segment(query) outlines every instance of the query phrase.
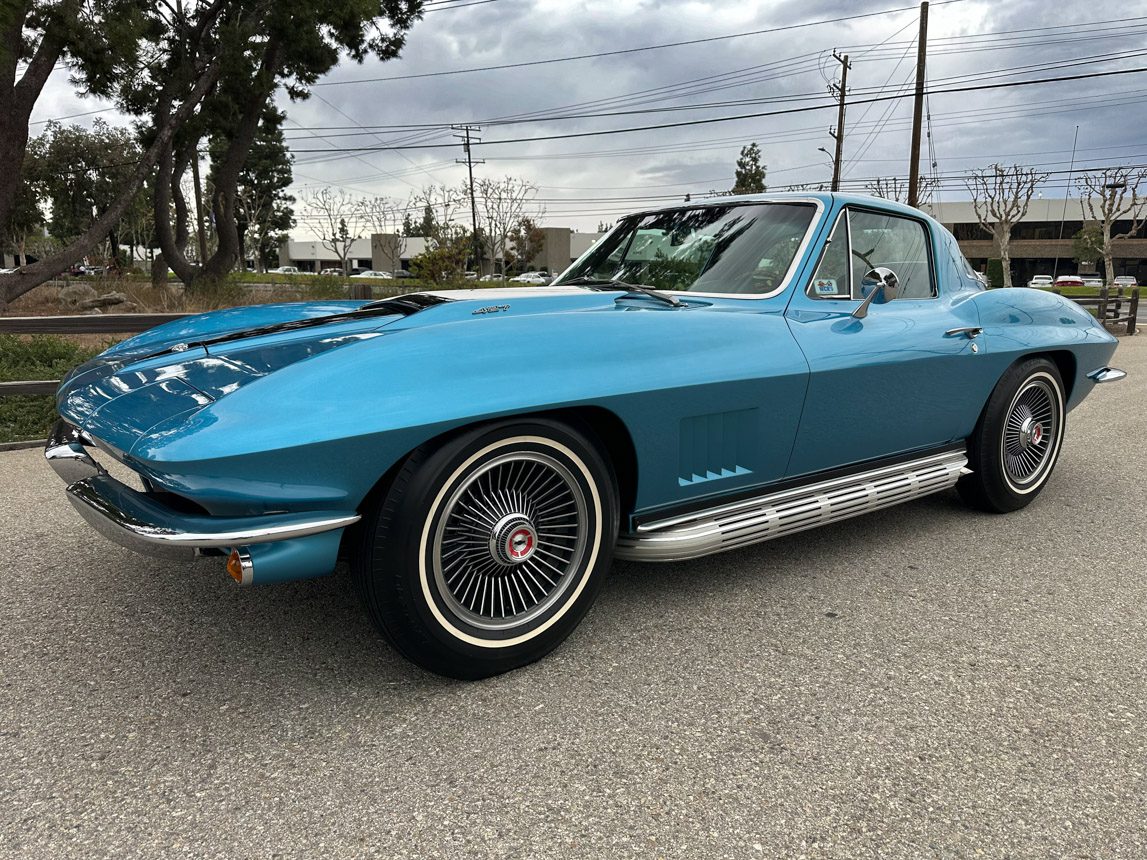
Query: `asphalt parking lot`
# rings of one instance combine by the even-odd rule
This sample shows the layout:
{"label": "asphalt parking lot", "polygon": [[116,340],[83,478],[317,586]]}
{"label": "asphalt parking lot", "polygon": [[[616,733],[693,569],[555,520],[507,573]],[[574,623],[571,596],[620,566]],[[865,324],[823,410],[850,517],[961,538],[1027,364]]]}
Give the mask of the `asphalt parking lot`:
{"label": "asphalt parking lot", "polygon": [[565,647],[535,666],[476,685],[446,681],[412,668],[379,642],[355,602],[347,576],[243,591],[214,562],[181,565],[144,559],[99,540],[78,520],[37,451],[0,453],[0,856],[24,858],[105,856],[497,858],[601,857],[1147,857],[1147,529],[1147,336],[1123,340],[1114,362],[1132,375],[1095,392],[1072,416],[1056,476],[1032,508],[1003,518],[970,513],[952,493],[735,553],[670,566],[619,565],[595,609]]}

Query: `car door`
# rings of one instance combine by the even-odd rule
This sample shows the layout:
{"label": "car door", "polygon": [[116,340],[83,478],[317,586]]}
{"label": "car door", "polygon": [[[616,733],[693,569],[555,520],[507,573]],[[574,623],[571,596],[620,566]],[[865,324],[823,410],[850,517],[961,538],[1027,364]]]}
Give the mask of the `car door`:
{"label": "car door", "polygon": [[[976,360],[978,315],[968,292],[946,283],[947,267],[938,266],[937,239],[929,222],[898,212],[850,206],[840,210],[820,260],[807,284],[797,284],[786,312],[787,322],[810,367],[810,381],[787,475],[798,476],[956,442],[968,435],[982,406],[983,386]],[[871,287],[864,276],[877,266],[893,269],[901,287],[895,301],[874,301],[864,319],[852,316]]]}

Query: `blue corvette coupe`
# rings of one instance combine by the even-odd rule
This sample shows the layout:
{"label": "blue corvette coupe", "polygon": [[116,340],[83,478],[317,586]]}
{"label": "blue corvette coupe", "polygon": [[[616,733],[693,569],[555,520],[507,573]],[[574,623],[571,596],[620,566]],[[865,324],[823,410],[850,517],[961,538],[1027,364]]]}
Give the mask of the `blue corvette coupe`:
{"label": "blue corvette coupe", "polygon": [[[372,622],[401,653],[429,670],[463,679],[488,676],[534,661],[560,644],[590,608],[613,558],[656,561],[692,559],[840,520],[953,487],[975,508],[1002,513],[1028,505],[1049,480],[1063,441],[1066,414],[1096,385],[1125,375],[1108,366],[1116,341],[1081,308],[1057,295],[1029,289],[985,290],[946,229],[917,210],[874,198],[831,194],[779,194],[722,198],[629,215],[549,287],[419,293],[375,302],[296,303],[237,308],[185,318],[124,341],[71,373],[58,390],[60,421],[45,452],[77,510],[98,532],[131,549],[167,557],[217,556],[243,585],[325,575],[345,556]],[[133,487],[113,477],[96,460],[107,455],[138,475]]]}

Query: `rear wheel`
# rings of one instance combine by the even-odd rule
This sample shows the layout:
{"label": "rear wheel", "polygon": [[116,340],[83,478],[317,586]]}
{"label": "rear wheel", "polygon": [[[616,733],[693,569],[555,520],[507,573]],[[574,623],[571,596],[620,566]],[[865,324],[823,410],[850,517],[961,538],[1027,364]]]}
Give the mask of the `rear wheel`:
{"label": "rear wheel", "polygon": [[1008,369],[995,388],[969,442],[969,464],[973,472],[960,480],[958,488],[964,500],[972,506],[991,512],[1002,513],[1017,510],[1029,504],[1047,483],[1058,458],[1065,426],[1066,407],[1062,380],[1056,365],[1047,359],[1035,358],[1020,362]]}
{"label": "rear wheel", "polygon": [[486,677],[535,661],[553,649],[571,633],[594,600],[610,562],[619,518],[614,478],[608,465],[585,434],[557,422],[540,419],[476,429],[433,449],[420,449],[411,454],[367,520],[353,570],[370,616],[378,628],[408,659],[436,673],[466,679]]}

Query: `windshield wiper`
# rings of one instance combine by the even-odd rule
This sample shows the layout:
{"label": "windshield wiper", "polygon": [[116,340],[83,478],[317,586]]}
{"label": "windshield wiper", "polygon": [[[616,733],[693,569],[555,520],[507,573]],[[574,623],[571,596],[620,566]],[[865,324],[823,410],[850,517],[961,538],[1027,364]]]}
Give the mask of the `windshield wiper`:
{"label": "windshield wiper", "polygon": [[646,295],[664,302],[674,307],[681,306],[682,302],[674,296],[652,287],[628,283],[623,281],[588,277],[583,276],[560,283],[554,286],[575,286],[598,291],[614,291],[621,290]]}

